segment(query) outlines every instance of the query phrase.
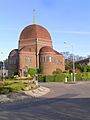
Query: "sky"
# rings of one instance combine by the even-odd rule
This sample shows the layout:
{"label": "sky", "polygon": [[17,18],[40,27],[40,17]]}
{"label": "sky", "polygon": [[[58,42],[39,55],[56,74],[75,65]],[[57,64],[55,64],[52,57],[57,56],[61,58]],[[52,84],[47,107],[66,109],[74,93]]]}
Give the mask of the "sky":
{"label": "sky", "polygon": [[[37,10],[36,11],[36,23],[46,28],[50,33],[53,43],[53,45],[54,49],[60,52],[63,52],[68,51],[72,53],[72,46],[73,48],[73,53],[76,55],[85,56],[90,55],[90,0],[0,0],[0,60],[6,59],[8,56],[9,52],[13,49],[19,48],[18,47],[18,42],[21,31],[28,25],[32,24],[33,22],[33,9]],[[63,43],[66,42],[66,44]]]}

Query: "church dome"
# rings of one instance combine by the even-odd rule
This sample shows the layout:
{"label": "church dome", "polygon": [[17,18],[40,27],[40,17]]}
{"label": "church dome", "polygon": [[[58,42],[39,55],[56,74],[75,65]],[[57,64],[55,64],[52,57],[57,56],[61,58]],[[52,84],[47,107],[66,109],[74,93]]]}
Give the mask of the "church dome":
{"label": "church dome", "polygon": [[29,39],[27,40],[32,39],[38,39],[36,38],[48,41],[51,41],[51,37],[48,31],[43,27],[39,25],[33,24],[31,25],[30,25],[24,28],[21,33],[20,36],[20,41],[26,40]]}

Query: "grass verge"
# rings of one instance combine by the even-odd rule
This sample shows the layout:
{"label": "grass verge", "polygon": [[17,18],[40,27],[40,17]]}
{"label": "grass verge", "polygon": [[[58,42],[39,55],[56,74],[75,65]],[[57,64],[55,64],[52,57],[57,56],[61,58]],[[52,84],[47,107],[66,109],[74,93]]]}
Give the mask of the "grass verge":
{"label": "grass verge", "polygon": [[18,92],[22,91],[29,90],[37,88],[38,87],[34,84],[36,83],[30,83],[18,80],[5,80],[7,81],[0,82],[0,94],[7,94],[13,92]]}

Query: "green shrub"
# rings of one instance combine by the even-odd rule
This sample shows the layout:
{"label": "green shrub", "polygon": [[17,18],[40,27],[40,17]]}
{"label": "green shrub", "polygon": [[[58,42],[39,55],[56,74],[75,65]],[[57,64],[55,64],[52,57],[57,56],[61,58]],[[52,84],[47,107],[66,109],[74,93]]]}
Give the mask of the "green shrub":
{"label": "green shrub", "polygon": [[43,78],[42,74],[38,74],[38,81],[43,82]]}
{"label": "green shrub", "polygon": [[28,90],[33,89],[37,88],[37,87],[34,83],[30,83],[23,81],[25,82],[18,80],[6,80],[8,81],[4,81],[4,84],[0,86],[0,94],[6,94],[12,92],[18,92],[24,90],[25,90],[26,86],[27,87],[30,89]]}
{"label": "green shrub", "polygon": [[88,80],[90,80],[90,72],[88,72]]}
{"label": "green shrub", "polygon": [[56,71],[53,71],[53,74],[58,74],[62,73],[62,70],[58,68],[57,67]]}
{"label": "green shrub", "polygon": [[83,74],[79,73],[75,75],[77,81],[79,81],[83,80],[82,75]]}
{"label": "green shrub", "polygon": [[[65,77],[67,77],[67,81],[71,81],[71,74],[67,72],[62,73],[53,75],[50,75],[46,76],[46,82],[64,82],[65,81]],[[90,72],[82,72],[84,73],[79,73],[75,75],[76,79],[76,81],[81,81],[90,80]]]}
{"label": "green shrub", "polygon": [[65,73],[61,73],[59,74],[46,76],[46,82],[64,82],[66,75]]}
{"label": "green shrub", "polygon": [[18,79],[20,80],[32,80],[34,78],[32,77],[27,77],[23,78]]}
{"label": "green shrub", "polygon": [[21,82],[19,83],[15,83],[11,85],[10,86],[11,90],[13,91],[11,92],[16,92],[20,91],[27,86],[26,85],[26,84]]}
{"label": "green shrub", "polygon": [[37,68],[37,72],[39,75],[42,71],[42,68]]}
{"label": "green shrub", "polygon": [[12,80],[6,80],[8,81],[4,81],[4,86],[7,86],[12,84],[16,81]]}
{"label": "green shrub", "polygon": [[11,88],[9,87],[0,87],[0,94],[9,94],[7,93],[12,92]]}
{"label": "green shrub", "polygon": [[48,75],[50,76],[46,76],[46,82],[55,82],[54,79],[54,75]]}
{"label": "green shrub", "polygon": [[36,71],[35,68],[28,68],[28,75],[29,73],[31,77],[34,77]]}
{"label": "green shrub", "polygon": [[90,80],[90,72],[82,72],[84,73],[80,73],[76,74],[76,81],[81,81]]}
{"label": "green shrub", "polygon": [[83,65],[77,64],[76,67],[77,68],[82,72],[90,72],[90,66],[88,65]]}

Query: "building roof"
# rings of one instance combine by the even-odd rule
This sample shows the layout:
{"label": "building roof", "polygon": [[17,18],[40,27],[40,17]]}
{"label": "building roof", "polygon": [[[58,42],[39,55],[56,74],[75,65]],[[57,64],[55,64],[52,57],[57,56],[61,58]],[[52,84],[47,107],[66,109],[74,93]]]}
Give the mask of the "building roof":
{"label": "building roof", "polygon": [[14,56],[18,54],[18,49],[13,49],[9,54],[10,58],[12,56]]}
{"label": "building roof", "polygon": [[54,51],[57,55],[61,55],[64,56],[62,54],[55,50]]}
{"label": "building roof", "polygon": [[26,40],[29,39],[34,39],[39,38],[45,40],[51,41],[51,37],[48,31],[43,27],[39,25],[33,24],[31,25],[30,25],[24,28],[21,33],[20,36],[20,41]]}
{"label": "building roof", "polygon": [[57,55],[62,55],[63,57],[63,55],[52,48],[48,46],[44,46],[46,47],[42,47],[40,50],[40,54],[47,53],[53,53]]}
{"label": "building roof", "polygon": [[75,62],[76,63],[86,63],[90,62],[90,58],[86,58]]}
{"label": "building roof", "polygon": [[51,52],[54,53],[54,52],[53,48],[52,48],[48,46],[45,46],[40,49],[40,54],[43,53],[49,52],[47,53]]}

